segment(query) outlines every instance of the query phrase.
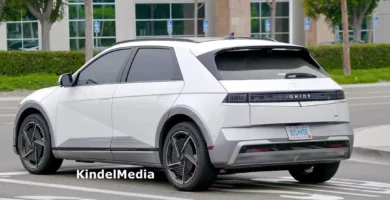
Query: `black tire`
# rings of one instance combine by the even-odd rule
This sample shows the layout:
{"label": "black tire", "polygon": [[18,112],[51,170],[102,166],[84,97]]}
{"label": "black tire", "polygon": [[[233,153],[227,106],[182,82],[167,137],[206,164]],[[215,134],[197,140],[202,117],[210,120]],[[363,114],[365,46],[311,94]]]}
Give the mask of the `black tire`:
{"label": "black tire", "polygon": [[[24,167],[29,173],[34,174],[50,174],[54,173],[61,167],[63,160],[55,158],[52,152],[51,136],[46,120],[39,114],[32,114],[25,118],[21,125],[19,129],[18,141],[17,146],[20,158],[22,163]],[[30,125],[34,127],[31,131]],[[24,136],[24,132],[26,132],[27,137]],[[30,151],[34,151],[28,155],[27,155]],[[28,142],[26,138],[30,140]],[[23,157],[26,156],[26,158]],[[35,158],[38,157],[38,159]]]}
{"label": "black tire", "polygon": [[290,169],[289,172],[292,177],[301,183],[313,184],[322,183],[323,183],[331,179],[337,173],[340,163],[340,161],[333,163],[318,164],[313,166],[309,172],[305,171],[311,167],[306,167]]}
{"label": "black tire", "polygon": [[[174,126],[169,132],[165,140],[163,150],[163,164],[165,173],[168,180],[177,190],[184,191],[197,191],[206,190],[213,184],[216,179],[218,172],[211,163],[206,143],[197,125],[191,122],[183,122]],[[189,171],[188,176],[186,173],[180,184],[173,176],[179,174],[168,169],[168,164],[174,162],[171,160],[176,158],[178,159],[176,163],[181,162],[179,157],[183,157],[183,164],[175,168],[176,172],[178,170]],[[183,139],[177,140],[176,145],[179,151],[183,150],[184,153],[180,154],[180,156],[172,152],[174,148],[172,142],[174,137],[180,137],[179,133],[183,135]],[[193,159],[196,155],[196,166],[193,164],[195,160],[185,157],[193,152]],[[190,173],[192,169],[194,173]],[[185,179],[190,176],[187,181]],[[188,139],[187,143],[184,142]],[[188,136],[184,136],[186,133]],[[188,144],[185,147],[184,144]]]}

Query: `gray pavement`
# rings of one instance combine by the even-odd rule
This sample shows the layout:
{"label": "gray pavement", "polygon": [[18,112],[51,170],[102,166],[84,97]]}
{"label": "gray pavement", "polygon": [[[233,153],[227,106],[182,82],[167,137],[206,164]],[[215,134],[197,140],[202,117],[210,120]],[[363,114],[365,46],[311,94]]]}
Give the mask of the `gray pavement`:
{"label": "gray pavement", "polygon": [[[333,200],[349,199],[356,200],[376,199],[383,200],[390,199],[390,183],[389,162],[377,162],[379,158],[366,153],[367,156],[354,156],[350,161],[344,161],[334,179],[324,184],[316,185],[303,185],[293,181],[286,171],[277,172],[261,172],[224,176],[220,176],[214,185],[209,191],[197,193],[187,192],[179,192],[173,189],[162,172],[156,171],[154,180],[118,180],[76,179],[76,169],[83,169],[98,170],[102,169],[109,170],[113,168],[124,168],[135,171],[140,169],[133,166],[118,166],[100,163],[92,164],[83,164],[70,161],[65,161],[59,172],[54,175],[37,176],[26,173],[20,162],[19,158],[12,152],[12,126],[15,113],[20,99],[17,94],[11,95],[0,93],[0,200],[35,199],[45,200],[54,199],[63,200],[67,199],[82,200],[93,199],[97,200],[146,199],[165,199],[169,200],[186,199],[212,200],[217,199],[231,200],[242,199],[267,199],[271,200],[288,199]],[[389,132],[386,125],[390,123],[390,85],[386,84],[379,86],[346,86],[346,93],[350,108],[352,124],[357,137],[355,145],[362,150],[369,148],[377,150],[385,151],[390,138],[382,136]]]}

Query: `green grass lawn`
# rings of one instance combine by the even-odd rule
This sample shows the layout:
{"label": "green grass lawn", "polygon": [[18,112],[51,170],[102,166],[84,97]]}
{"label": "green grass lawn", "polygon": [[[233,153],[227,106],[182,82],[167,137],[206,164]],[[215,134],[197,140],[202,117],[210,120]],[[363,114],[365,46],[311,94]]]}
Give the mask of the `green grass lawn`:
{"label": "green grass lawn", "polygon": [[[33,75],[18,76],[14,77],[8,76],[0,76],[0,91],[11,91],[24,89],[25,90],[35,90],[56,85],[58,80],[59,76],[55,75],[45,74],[31,74]],[[384,68],[380,69],[358,70],[352,70],[352,76],[344,76],[342,70],[333,70],[328,72],[333,79],[340,84],[347,84],[370,83],[374,83],[386,81],[390,81],[390,68]]]}
{"label": "green grass lawn", "polygon": [[379,69],[358,70],[356,70],[352,69],[352,74],[349,76],[344,76],[342,70],[337,70],[327,71],[330,75],[337,83],[342,84],[349,84],[370,83],[374,83],[386,81],[390,81],[390,68],[383,68]]}
{"label": "green grass lawn", "polygon": [[36,90],[42,88],[53,86],[55,86],[57,83],[59,76],[55,75],[43,74],[31,74],[33,75],[18,76],[14,77],[8,76],[0,76],[0,91],[11,91],[23,89],[26,90]]}

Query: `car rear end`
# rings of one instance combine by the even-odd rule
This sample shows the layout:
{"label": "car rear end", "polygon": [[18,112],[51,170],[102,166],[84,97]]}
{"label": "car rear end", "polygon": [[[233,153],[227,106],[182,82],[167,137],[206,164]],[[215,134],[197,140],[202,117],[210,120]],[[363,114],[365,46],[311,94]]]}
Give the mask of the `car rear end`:
{"label": "car rear end", "polygon": [[199,60],[215,77],[226,90],[228,94],[214,115],[215,118],[223,118],[220,128],[215,140],[213,149],[209,151],[212,164],[220,169],[247,169],[252,168],[261,169],[261,167],[273,169],[293,166],[299,164],[325,163],[343,160],[350,158],[353,144],[353,132],[350,126],[348,105],[341,87],[330,78],[327,74],[311,56],[307,49],[297,46],[273,42],[265,42],[242,40],[243,41],[219,41],[200,45],[192,51]]}

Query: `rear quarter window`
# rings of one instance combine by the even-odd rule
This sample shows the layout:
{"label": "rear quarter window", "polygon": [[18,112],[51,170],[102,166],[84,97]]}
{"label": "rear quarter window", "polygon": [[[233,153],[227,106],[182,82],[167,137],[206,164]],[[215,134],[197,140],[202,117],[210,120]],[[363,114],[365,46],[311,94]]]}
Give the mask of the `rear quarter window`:
{"label": "rear quarter window", "polygon": [[285,79],[286,74],[301,73],[313,75],[319,78],[324,78],[329,77],[322,69],[312,58],[308,52],[304,50],[299,50],[263,48],[264,49],[248,49],[228,50],[220,51],[214,54],[213,58],[209,56],[205,55],[200,56],[200,61],[220,80],[247,80],[270,79]]}

